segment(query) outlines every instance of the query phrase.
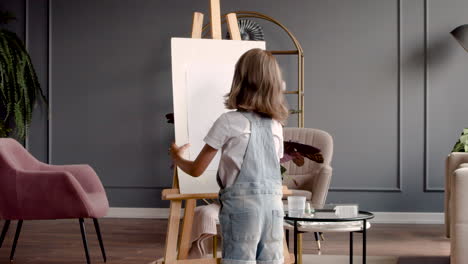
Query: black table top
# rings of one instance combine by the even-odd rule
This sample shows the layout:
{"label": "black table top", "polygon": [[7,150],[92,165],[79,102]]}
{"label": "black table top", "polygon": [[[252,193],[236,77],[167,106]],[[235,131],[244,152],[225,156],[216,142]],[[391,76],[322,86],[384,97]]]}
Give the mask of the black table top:
{"label": "black table top", "polygon": [[299,221],[322,222],[342,222],[353,221],[366,220],[374,218],[374,214],[370,212],[366,211],[359,211],[357,217],[350,217],[346,218],[344,217],[340,217],[335,214],[335,210],[331,209],[315,209],[315,212],[311,215],[305,215],[301,217],[289,217],[286,210],[284,219],[292,221]]}

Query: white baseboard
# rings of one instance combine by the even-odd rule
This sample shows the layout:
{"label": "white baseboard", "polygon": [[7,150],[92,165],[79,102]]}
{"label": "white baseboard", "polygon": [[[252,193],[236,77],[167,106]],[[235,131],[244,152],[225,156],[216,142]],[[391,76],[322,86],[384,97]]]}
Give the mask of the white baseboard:
{"label": "white baseboard", "polygon": [[399,224],[444,224],[444,213],[434,212],[374,212],[375,218],[370,222],[376,223]]}
{"label": "white baseboard", "polygon": [[[444,213],[410,212],[374,212],[375,218],[370,221],[373,223],[400,224],[444,224]],[[167,219],[169,216],[169,208],[135,208],[111,207],[107,217],[110,218],[134,218],[157,219]],[[184,214],[181,211],[181,216]]]}
{"label": "white baseboard", "polygon": [[[152,219],[167,219],[169,216],[169,208],[137,208],[115,207],[111,207],[107,216],[107,218],[129,218]],[[181,211],[181,216],[183,215],[183,211]]]}

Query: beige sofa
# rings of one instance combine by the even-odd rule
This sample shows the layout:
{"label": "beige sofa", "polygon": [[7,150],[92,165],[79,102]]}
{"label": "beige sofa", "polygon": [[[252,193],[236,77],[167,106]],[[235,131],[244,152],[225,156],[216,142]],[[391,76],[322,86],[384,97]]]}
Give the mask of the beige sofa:
{"label": "beige sofa", "polygon": [[468,258],[468,173],[468,153],[454,152],[449,155],[446,160],[446,177],[445,182],[446,186],[445,191],[445,215],[446,233],[449,238],[450,236],[451,248],[451,264],[460,264],[465,263]]}
{"label": "beige sofa", "polygon": [[462,152],[453,152],[447,156],[445,170],[446,168],[445,177],[445,218],[446,236],[450,238],[450,230],[451,222],[450,224],[451,208],[452,207],[451,203],[454,186],[453,178],[454,172],[457,169],[463,164],[468,162],[468,153]]}

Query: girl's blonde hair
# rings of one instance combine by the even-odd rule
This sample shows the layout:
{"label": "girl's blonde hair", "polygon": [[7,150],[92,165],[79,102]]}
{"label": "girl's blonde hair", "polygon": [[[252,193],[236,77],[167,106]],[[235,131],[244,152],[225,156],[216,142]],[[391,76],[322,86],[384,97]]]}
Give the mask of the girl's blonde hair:
{"label": "girl's blonde hair", "polygon": [[259,49],[251,49],[242,55],[236,64],[232,85],[230,93],[226,95],[225,103],[226,109],[237,109],[243,111],[252,111],[262,115],[267,116],[284,124],[288,116],[288,111],[282,89],[283,83],[279,66],[275,58],[270,52]]}

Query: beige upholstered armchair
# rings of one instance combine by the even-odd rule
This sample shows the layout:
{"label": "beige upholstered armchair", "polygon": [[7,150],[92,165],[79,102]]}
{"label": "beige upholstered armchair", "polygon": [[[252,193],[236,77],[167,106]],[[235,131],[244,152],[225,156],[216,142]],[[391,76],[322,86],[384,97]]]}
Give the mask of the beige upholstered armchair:
{"label": "beige upholstered armchair", "polygon": [[304,165],[300,167],[296,166],[292,161],[282,164],[287,170],[286,175],[282,183],[292,190],[292,195],[297,195],[306,196],[309,201],[313,204],[324,204],[327,196],[332,174],[332,169],[330,165],[333,153],[333,138],[326,132],[321,130],[308,128],[284,128],[284,140],[296,142],[313,146],[320,149],[324,160],[322,164],[306,159]]}
{"label": "beige upholstered armchair", "polygon": [[450,236],[451,248],[451,264],[460,264],[465,263],[468,258],[468,205],[468,153],[454,152],[447,157],[446,164],[445,210],[445,219],[447,236]]}
{"label": "beige upholstered armchair", "polygon": [[[283,182],[293,193],[290,195],[306,196],[308,201],[312,204],[324,204],[327,196],[332,174],[331,161],[333,153],[333,138],[326,132],[321,130],[308,128],[284,128],[284,140],[296,142],[309,145],[320,149],[324,162],[320,164],[306,158],[302,167],[296,166],[292,161],[282,164],[287,170]],[[319,235],[316,231],[314,234],[318,249],[321,249]],[[286,229],[286,236],[289,241],[289,229]],[[302,241],[302,236],[300,233],[299,240]],[[286,195],[283,199],[287,199]]]}

